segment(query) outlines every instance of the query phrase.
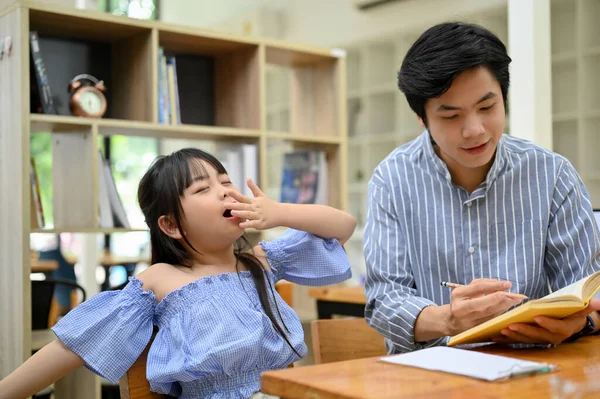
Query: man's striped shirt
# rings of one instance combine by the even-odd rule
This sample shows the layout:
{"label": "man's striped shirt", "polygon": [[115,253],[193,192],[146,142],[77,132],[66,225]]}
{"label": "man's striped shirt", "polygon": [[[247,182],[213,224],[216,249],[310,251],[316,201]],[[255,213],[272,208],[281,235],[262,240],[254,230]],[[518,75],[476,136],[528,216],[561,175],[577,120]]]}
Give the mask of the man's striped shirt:
{"label": "man's striped shirt", "polygon": [[463,188],[453,184],[446,164],[434,153],[430,134],[426,131],[416,139],[394,150],[376,169],[369,183],[368,211],[363,241],[367,267],[366,291],[367,303],[365,315],[369,324],[384,336],[390,353],[404,352],[444,343],[447,337],[424,343],[415,343],[413,331],[416,319],[424,306],[450,304],[451,289],[439,285],[441,281],[469,284],[473,279],[486,278],[509,280],[513,285],[510,291],[525,294],[531,299],[539,298],[576,281],[600,269],[600,237],[588,193],[576,171],[567,159],[527,141],[504,134],[499,142],[494,162],[484,182],[470,194]]}

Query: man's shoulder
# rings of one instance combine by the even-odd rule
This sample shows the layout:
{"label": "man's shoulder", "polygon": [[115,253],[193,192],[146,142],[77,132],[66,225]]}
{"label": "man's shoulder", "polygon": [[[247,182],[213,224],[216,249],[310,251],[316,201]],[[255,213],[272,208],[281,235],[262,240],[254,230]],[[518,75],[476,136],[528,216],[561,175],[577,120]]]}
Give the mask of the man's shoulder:
{"label": "man's shoulder", "polygon": [[[396,173],[401,170],[405,173],[411,173],[422,154],[423,150],[423,135],[420,135],[412,140],[393,149],[377,166],[374,171],[373,176],[379,180],[384,176],[397,175]],[[391,170],[394,173],[390,173]]]}
{"label": "man's shoulder", "polygon": [[558,169],[564,164],[570,164],[567,158],[562,155],[545,148],[528,140],[509,135],[504,135],[503,142],[507,155],[515,160],[533,160],[550,168]]}

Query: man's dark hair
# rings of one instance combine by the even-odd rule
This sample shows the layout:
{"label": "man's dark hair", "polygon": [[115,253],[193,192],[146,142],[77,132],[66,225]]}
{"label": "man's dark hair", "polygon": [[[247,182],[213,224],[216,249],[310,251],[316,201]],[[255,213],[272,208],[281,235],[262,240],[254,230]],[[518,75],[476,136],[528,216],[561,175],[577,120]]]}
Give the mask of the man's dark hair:
{"label": "man's dark hair", "polygon": [[484,66],[490,70],[500,85],[505,106],[507,105],[507,99],[509,84],[509,64],[511,60],[502,41],[494,34],[481,26],[458,22],[446,22],[432,27],[423,33],[410,48],[405,57],[398,75],[398,87],[405,95],[412,110],[427,124],[425,112],[425,104],[428,99],[438,97],[448,90],[456,76],[462,72],[473,67]]}

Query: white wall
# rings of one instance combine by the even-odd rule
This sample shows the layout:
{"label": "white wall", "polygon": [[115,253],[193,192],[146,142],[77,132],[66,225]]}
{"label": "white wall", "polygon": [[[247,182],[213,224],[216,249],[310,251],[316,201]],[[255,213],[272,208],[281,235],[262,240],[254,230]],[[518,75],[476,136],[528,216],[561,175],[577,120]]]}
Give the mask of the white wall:
{"label": "white wall", "polygon": [[[161,3],[161,19],[168,22],[240,33],[242,16],[247,16],[249,20],[254,21],[254,14],[259,9],[273,9],[281,11],[285,14],[285,28],[284,39],[322,46],[340,46],[405,30],[422,29],[441,20],[454,19],[463,19],[470,14],[489,9],[506,7],[507,0],[404,0],[363,11],[355,7],[352,0],[222,0],[215,4],[215,0],[197,0],[193,2],[186,0],[168,0]],[[261,29],[254,28],[254,33],[263,34]]]}
{"label": "white wall", "polygon": [[269,8],[282,9],[288,6],[289,0],[182,0],[169,0],[167,1],[162,1],[160,7],[160,19],[167,22],[185,25],[222,30],[221,27],[229,27],[231,19],[240,15],[251,14],[257,9],[264,8]]}
{"label": "white wall", "polygon": [[462,19],[473,13],[492,8],[506,7],[506,0],[406,0],[383,5],[369,10],[361,11],[354,6],[351,0],[291,0],[287,9],[288,15],[286,30],[286,39],[318,45],[331,46],[341,46],[398,32],[420,30],[444,19]]}

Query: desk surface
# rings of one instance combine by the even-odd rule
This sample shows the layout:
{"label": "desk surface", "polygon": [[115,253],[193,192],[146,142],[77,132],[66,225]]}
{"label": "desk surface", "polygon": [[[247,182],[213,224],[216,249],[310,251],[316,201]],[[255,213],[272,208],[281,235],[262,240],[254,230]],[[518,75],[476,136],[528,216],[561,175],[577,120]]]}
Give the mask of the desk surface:
{"label": "desk surface", "polygon": [[49,260],[44,260],[32,259],[30,264],[31,268],[31,272],[35,273],[42,272],[49,272],[58,269],[59,265],[57,261]]}
{"label": "desk surface", "polygon": [[309,295],[317,300],[333,302],[339,302],[359,304],[365,305],[366,299],[363,286],[353,286],[351,287],[324,287],[314,288],[309,290]]}
{"label": "desk surface", "polygon": [[461,376],[380,362],[378,357],[273,371],[263,373],[261,379],[261,390],[265,393],[279,396],[283,399],[298,398],[340,399],[345,398],[396,398],[427,398],[431,397],[450,398],[500,398],[523,397],[530,399],[551,397],[551,390],[549,380],[551,376],[580,381],[586,381],[586,373],[590,374],[600,366],[600,336],[583,338],[573,343],[564,344],[554,348],[512,349],[498,345],[476,349],[483,352],[509,356],[528,360],[546,362],[559,365],[560,371],[501,382],[488,382]]}

